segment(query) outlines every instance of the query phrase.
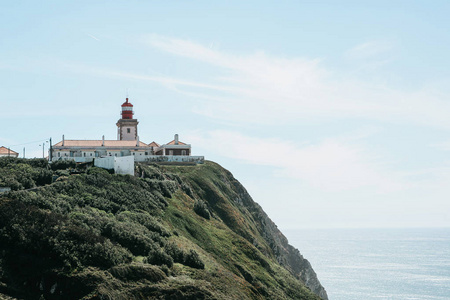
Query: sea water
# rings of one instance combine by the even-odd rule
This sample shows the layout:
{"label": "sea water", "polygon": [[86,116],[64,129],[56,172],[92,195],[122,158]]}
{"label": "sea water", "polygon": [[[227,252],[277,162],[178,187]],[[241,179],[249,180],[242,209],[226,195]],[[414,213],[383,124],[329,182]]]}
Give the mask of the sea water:
{"label": "sea water", "polygon": [[317,274],[320,281],[327,291],[330,300],[391,299],[399,300],[408,299],[426,299],[435,300],[450,299],[450,228],[444,229],[344,229],[322,230],[283,230],[284,234],[288,237],[290,244],[299,249],[302,255],[309,260]]}

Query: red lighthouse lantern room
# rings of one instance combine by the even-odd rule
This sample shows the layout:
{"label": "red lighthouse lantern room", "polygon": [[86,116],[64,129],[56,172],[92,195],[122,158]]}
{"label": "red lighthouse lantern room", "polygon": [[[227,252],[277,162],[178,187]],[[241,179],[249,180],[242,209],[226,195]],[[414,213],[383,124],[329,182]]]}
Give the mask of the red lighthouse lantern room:
{"label": "red lighthouse lantern room", "polygon": [[128,102],[128,98],[126,98],[126,102],[125,102],[121,105],[122,109],[122,111],[121,113],[122,119],[133,119],[133,114],[134,114],[133,110],[133,106],[132,104]]}

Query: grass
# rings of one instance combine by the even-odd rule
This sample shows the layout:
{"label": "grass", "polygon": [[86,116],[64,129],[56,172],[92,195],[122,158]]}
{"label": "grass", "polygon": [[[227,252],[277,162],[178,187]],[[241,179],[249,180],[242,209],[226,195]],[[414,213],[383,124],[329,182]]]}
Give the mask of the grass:
{"label": "grass", "polygon": [[[4,195],[0,199],[0,293],[26,299],[37,299],[43,294],[46,299],[97,299],[101,298],[120,299],[146,299],[150,298],[179,299],[320,299],[312,293],[292,274],[278,263],[267,236],[274,233],[266,232],[261,217],[265,214],[227,170],[212,162],[196,166],[172,166],[138,165],[135,172],[140,176],[114,175],[92,167],[85,173],[67,176],[64,169],[49,170],[39,161],[27,166],[25,160],[11,162],[0,161],[0,166],[15,176],[12,182],[18,190]],[[147,258],[149,252],[177,255],[196,254],[205,267],[194,264],[190,265],[182,259],[173,257],[175,261],[171,267]],[[61,173],[64,178],[34,191],[19,190],[26,186],[38,186],[46,177]],[[203,217],[193,209],[200,200],[202,204]],[[162,265],[147,264],[148,260]],[[211,218],[204,218],[206,210]],[[31,167],[32,175],[26,173]],[[50,292],[53,286],[56,292]],[[1,178],[8,178],[4,173]]]}

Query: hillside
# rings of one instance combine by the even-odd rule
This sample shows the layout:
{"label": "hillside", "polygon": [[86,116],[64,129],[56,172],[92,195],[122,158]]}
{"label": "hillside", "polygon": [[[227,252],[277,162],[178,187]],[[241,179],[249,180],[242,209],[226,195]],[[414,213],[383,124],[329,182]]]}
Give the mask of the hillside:
{"label": "hillside", "polygon": [[55,163],[49,168],[44,160],[30,160],[2,158],[0,162],[0,186],[10,186],[12,191],[0,195],[0,298],[39,299],[180,299],[318,299],[327,297],[308,261],[304,259],[296,249],[289,245],[285,237],[230,172],[212,162],[196,166],[174,166],[136,165],[136,176],[110,174],[105,170],[96,168],[78,169],[69,163]]}

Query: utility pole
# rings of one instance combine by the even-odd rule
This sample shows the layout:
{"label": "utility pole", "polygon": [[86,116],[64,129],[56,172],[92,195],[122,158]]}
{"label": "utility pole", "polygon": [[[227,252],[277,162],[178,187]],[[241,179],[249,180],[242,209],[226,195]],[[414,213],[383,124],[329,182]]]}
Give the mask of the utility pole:
{"label": "utility pole", "polygon": [[25,158],[25,146],[23,149],[23,158]]}
{"label": "utility pole", "polygon": [[[45,143],[48,143],[48,141],[44,141],[42,144],[42,148],[43,158],[45,158],[45,152],[44,151]],[[39,146],[41,146],[40,144]]]}
{"label": "utility pole", "polygon": [[52,162],[52,150],[53,152],[52,145],[52,139],[51,137],[49,138],[50,144],[49,158],[49,162]]}

